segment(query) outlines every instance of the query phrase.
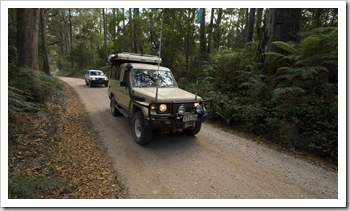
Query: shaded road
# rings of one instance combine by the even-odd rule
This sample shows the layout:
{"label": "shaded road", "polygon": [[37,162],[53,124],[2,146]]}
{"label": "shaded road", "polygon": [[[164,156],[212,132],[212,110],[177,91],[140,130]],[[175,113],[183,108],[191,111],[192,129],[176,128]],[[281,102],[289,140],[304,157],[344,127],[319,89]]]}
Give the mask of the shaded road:
{"label": "shaded road", "polygon": [[288,199],[333,199],[338,198],[338,178],[337,174],[303,161],[265,147],[254,142],[221,130],[209,124],[203,124],[201,132],[196,137],[189,137],[180,133],[176,134],[156,135],[151,143],[145,146],[139,146],[133,139],[130,125],[124,117],[116,117],[111,115],[106,87],[97,87],[89,88],[82,79],[60,77],[60,79],[72,86],[77,93],[93,123],[94,127],[107,149],[108,156],[113,160],[115,169],[129,191],[130,198],[145,199]]}

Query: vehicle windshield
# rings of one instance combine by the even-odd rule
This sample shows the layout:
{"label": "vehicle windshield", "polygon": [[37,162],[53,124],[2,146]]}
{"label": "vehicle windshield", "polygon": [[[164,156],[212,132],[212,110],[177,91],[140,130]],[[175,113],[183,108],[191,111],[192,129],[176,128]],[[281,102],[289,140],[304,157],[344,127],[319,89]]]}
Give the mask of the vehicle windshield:
{"label": "vehicle windshield", "polygon": [[92,71],[91,70],[90,75],[103,76],[104,76],[104,73],[101,71]]}
{"label": "vehicle windshield", "polygon": [[177,87],[177,84],[171,72],[169,71],[156,70],[140,69],[133,69],[132,80],[132,85],[135,87],[156,87],[157,85],[157,75],[158,77],[158,86],[161,87],[169,87],[173,88]]}

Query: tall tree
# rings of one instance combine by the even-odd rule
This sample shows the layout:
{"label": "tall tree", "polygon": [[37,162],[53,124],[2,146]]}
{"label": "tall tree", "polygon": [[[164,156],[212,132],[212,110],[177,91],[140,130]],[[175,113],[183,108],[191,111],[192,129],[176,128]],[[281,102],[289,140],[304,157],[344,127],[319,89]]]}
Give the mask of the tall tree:
{"label": "tall tree", "polygon": [[[273,8],[266,11],[266,26],[265,28],[266,44],[260,47],[267,50],[265,51],[281,52],[281,49],[271,43],[275,41],[285,41],[283,42],[292,41],[298,41],[299,39],[298,34],[300,30],[301,22],[301,8],[287,8],[281,9]],[[273,60],[275,59],[270,56],[264,56],[264,68],[268,75],[274,74],[277,67]]]}
{"label": "tall tree", "polygon": [[24,9],[20,8],[22,9],[17,9],[17,40],[18,62],[18,66],[21,67],[25,66],[35,70],[39,70],[38,53],[38,39],[39,21],[40,9]]}
{"label": "tall tree", "polygon": [[215,27],[214,40],[213,45],[213,49],[216,51],[218,51],[220,46],[220,42],[221,32],[220,27],[223,14],[223,9],[221,8],[219,8],[218,11]]}
{"label": "tall tree", "polygon": [[[70,42],[70,52],[72,52],[73,48],[73,34],[72,19],[72,13],[71,9],[67,10],[69,11],[69,26]],[[74,57],[71,56],[70,58],[71,60],[71,68],[75,67],[74,66]]]}
{"label": "tall tree", "polygon": [[249,15],[247,20],[247,24],[245,28],[245,43],[250,42],[253,40],[254,23],[255,19],[255,8],[251,8],[249,11]]}
{"label": "tall tree", "polygon": [[211,10],[210,25],[209,23],[208,34],[208,42],[207,53],[210,54],[211,52],[211,43],[212,35],[213,25],[214,13],[215,9],[213,7]]}
{"label": "tall tree", "polygon": [[104,43],[103,58],[107,58],[107,16],[105,12],[105,8],[102,8],[103,20],[103,27],[104,39]]}
{"label": "tall tree", "polygon": [[202,21],[200,25],[200,56],[203,60],[204,59],[207,57],[206,48],[206,33],[205,18],[206,12],[205,8],[201,8],[203,9],[202,13],[203,13]]}
{"label": "tall tree", "polygon": [[132,8],[129,8],[129,22],[128,20],[129,26],[129,30],[128,30],[130,34],[129,34],[133,39],[131,42],[130,49],[131,52],[137,53],[137,50],[135,50],[135,45],[133,44],[136,44],[132,41],[134,40],[133,25],[132,10]]}
{"label": "tall tree", "polygon": [[255,25],[256,33],[255,40],[259,41],[261,38],[261,26],[262,20],[263,8],[258,8],[257,11],[256,23]]}
{"label": "tall tree", "polygon": [[47,9],[40,9],[40,27],[42,44],[41,49],[42,47],[42,55],[44,67],[44,72],[48,74],[50,74],[49,59],[47,45],[47,34],[46,25],[47,27],[46,20],[46,13]]}
{"label": "tall tree", "polygon": [[140,53],[143,53],[143,47],[141,42],[141,38],[140,36],[142,35],[141,30],[141,20],[139,8],[134,8],[133,11],[134,11],[133,24],[133,39],[134,45],[133,43],[134,48],[134,52],[137,53],[140,49]]}

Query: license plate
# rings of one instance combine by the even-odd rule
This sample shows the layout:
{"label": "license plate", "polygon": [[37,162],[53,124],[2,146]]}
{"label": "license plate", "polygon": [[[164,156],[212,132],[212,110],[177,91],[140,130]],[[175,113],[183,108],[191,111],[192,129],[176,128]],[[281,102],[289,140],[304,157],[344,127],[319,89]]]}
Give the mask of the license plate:
{"label": "license plate", "polygon": [[193,121],[197,120],[197,115],[185,115],[187,116],[183,116],[183,122],[186,122]]}

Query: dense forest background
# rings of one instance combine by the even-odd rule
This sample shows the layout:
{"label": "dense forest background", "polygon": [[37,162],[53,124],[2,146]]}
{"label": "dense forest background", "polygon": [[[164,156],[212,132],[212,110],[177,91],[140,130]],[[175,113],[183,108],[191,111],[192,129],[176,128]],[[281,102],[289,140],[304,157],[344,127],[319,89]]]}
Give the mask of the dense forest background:
{"label": "dense forest background", "polygon": [[162,36],[161,49],[162,65],[171,68],[181,88],[194,92],[196,89],[202,97],[213,99],[214,111],[211,116],[212,121],[222,122],[233,128],[251,133],[289,148],[298,149],[318,155],[337,163],[338,147],[338,10],[333,8],[288,8],[284,9],[280,8],[202,8],[203,20],[199,24],[198,9],[191,8],[181,9],[166,8],[162,9],[136,8],[86,9],[74,9],[42,8],[40,9],[9,9],[8,14],[9,113],[24,112],[37,112],[49,93],[58,85],[52,74],[83,77],[84,70],[89,68],[100,69],[108,72],[107,58],[110,53],[129,52],[158,55],[161,32]]}

